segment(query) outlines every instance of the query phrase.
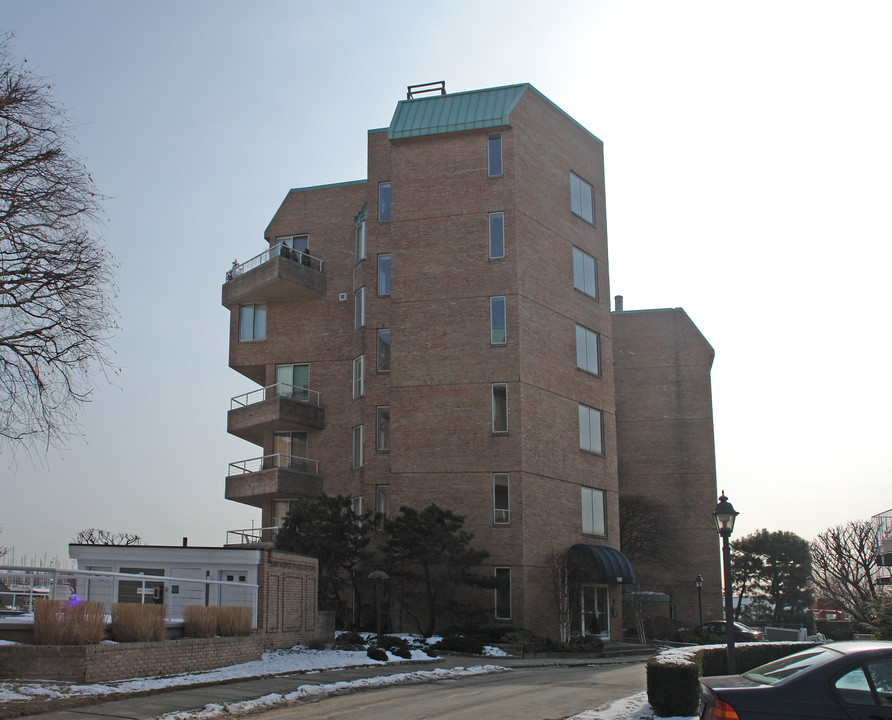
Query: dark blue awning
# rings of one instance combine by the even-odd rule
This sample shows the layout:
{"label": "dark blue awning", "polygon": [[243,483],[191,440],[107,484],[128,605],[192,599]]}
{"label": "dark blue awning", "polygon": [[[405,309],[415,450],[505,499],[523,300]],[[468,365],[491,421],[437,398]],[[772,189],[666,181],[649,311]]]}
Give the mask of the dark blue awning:
{"label": "dark blue awning", "polygon": [[585,568],[591,572],[593,581],[607,583],[635,583],[635,576],[630,561],[623,553],[613,547],[595,545],[577,544],[570,548],[570,556],[579,558]]}

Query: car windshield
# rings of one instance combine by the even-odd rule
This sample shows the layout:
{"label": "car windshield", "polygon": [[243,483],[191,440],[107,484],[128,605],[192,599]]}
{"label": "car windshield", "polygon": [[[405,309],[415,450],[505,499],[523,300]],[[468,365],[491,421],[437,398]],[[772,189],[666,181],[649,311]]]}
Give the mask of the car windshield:
{"label": "car windshield", "polygon": [[768,685],[772,685],[795,675],[807,669],[821,665],[841,656],[839,652],[825,648],[817,649],[803,651],[761,666],[743,674],[743,676],[753,681]]}

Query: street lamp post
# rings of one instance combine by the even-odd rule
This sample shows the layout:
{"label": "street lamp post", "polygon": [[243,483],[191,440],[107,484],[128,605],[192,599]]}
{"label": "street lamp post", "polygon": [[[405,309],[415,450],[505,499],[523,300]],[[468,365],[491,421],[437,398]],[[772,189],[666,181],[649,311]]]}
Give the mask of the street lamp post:
{"label": "street lamp post", "polygon": [[723,492],[714,511],[714,517],[717,530],[722,539],[722,547],[725,605],[725,617],[727,652],[728,674],[736,674],[736,662],[733,617],[733,604],[731,566],[729,539],[733,531],[735,520],[738,514]]}
{"label": "street lamp post", "polygon": [[699,627],[702,634],[703,622],[702,592],[703,581],[702,575],[698,574],[695,582],[698,592],[699,621]]}

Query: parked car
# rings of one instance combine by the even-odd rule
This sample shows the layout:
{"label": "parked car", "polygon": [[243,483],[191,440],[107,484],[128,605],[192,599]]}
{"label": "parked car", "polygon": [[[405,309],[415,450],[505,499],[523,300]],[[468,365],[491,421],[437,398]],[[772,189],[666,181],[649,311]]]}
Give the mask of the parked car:
{"label": "parked car", "polygon": [[701,695],[699,718],[705,720],[817,720],[823,719],[856,720],[892,720],[892,642],[868,641],[855,641],[816,646],[759,667],[740,675],[704,677],[700,679]]}
{"label": "parked car", "polygon": [[[735,642],[760,642],[765,640],[765,635],[761,632],[753,629],[739,622],[734,622],[735,634]],[[698,633],[702,635],[706,634],[717,635],[724,639],[726,635],[726,628],[725,621],[722,620],[718,621],[712,621],[705,623],[697,629]]]}

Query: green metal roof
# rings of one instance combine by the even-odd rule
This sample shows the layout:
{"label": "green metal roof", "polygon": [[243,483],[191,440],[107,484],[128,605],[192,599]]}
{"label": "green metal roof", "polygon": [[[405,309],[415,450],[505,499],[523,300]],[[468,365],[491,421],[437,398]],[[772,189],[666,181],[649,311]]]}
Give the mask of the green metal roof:
{"label": "green metal roof", "polygon": [[388,140],[468,130],[505,126],[509,124],[509,114],[521,97],[531,86],[527,84],[515,85],[446,95],[432,96],[399,102],[388,129]]}

